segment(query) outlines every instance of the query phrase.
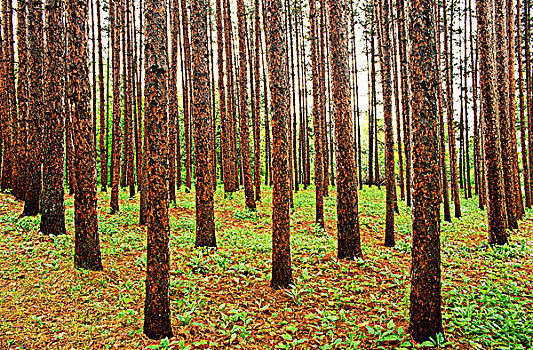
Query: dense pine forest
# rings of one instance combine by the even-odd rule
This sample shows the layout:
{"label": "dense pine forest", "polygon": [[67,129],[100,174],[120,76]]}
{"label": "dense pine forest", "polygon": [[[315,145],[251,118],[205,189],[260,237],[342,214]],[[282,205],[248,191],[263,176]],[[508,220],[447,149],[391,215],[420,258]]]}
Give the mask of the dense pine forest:
{"label": "dense pine forest", "polygon": [[533,87],[532,0],[29,0],[0,0],[0,349],[426,349],[533,349]]}

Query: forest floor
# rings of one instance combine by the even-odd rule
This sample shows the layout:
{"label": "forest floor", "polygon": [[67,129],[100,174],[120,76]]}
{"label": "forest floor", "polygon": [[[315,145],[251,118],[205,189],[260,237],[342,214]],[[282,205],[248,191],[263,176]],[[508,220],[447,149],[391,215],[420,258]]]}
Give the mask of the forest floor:
{"label": "forest floor", "polygon": [[[292,259],[295,288],[287,291],[273,291],[269,288],[271,259],[271,191],[265,188],[257,212],[244,211],[242,192],[227,200],[221,188],[215,193],[217,250],[194,249],[195,222],[194,193],[178,192],[178,200],[171,210],[171,304],[174,339],[153,342],[142,335],[146,249],[145,232],[138,225],[138,195],[131,199],[122,191],[120,214],[109,216],[109,193],[99,193],[99,226],[104,270],[100,272],[79,271],[73,268],[73,196],[66,197],[68,235],[58,237],[44,236],[38,233],[39,217],[18,218],[23,206],[9,195],[0,194],[0,348],[47,349],[124,349],[137,348],[166,349],[315,349],[417,349],[406,333],[409,312],[410,210],[400,202],[400,215],[396,216],[396,247],[392,249],[383,247],[384,221],[384,191],[366,188],[360,192],[360,220],[364,259],[356,262],[337,261],[336,256],[335,189],[325,201],[326,229],[317,229],[314,224],[314,188],[295,193],[292,217]],[[443,347],[455,349],[531,349],[533,345],[533,211],[528,211],[519,231],[512,233],[509,245],[495,248],[486,245],[486,212],[478,211],[476,198],[462,201],[464,217],[442,225],[442,268],[443,316],[445,337],[434,340]]]}

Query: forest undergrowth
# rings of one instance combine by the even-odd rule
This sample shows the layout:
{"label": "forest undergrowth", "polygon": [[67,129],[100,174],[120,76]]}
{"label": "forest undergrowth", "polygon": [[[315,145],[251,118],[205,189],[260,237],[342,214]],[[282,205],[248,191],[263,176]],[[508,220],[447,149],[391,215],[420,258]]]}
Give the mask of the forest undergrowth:
{"label": "forest undergrowth", "polygon": [[[383,246],[385,213],[384,192],[366,188],[360,191],[359,208],[364,259],[352,262],[336,260],[336,204],[334,187],[325,201],[325,231],[314,225],[314,187],[295,194],[291,220],[292,261],[295,284],[293,289],[276,291],[270,290],[271,242],[271,190],[265,187],[256,212],[245,210],[242,191],[226,199],[220,186],[215,195],[215,218],[218,250],[194,249],[195,225],[194,192],[178,191],[176,204],[171,206],[170,218],[171,232],[171,317],[175,338],[152,342],[143,335],[144,286],[146,258],[146,235],[138,223],[139,198],[128,198],[126,191],[121,193],[121,212],[109,216],[109,193],[99,193],[99,226],[104,272],[76,270],[73,266],[74,230],[73,196],[66,196],[67,235],[56,237],[39,235],[39,217],[19,218],[23,205],[8,194],[0,194],[0,348],[29,349],[168,349],[417,349],[407,333],[409,307],[410,209],[399,201],[400,215],[396,216],[396,246],[392,249]],[[511,234],[510,244],[502,247],[489,247],[486,242],[486,212],[478,210],[476,198],[462,201],[463,218],[443,223],[441,232],[444,336],[425,344],[453,349],[531,349],[533,345],[533,242],[533,211],[527,211],[519,231]]]}

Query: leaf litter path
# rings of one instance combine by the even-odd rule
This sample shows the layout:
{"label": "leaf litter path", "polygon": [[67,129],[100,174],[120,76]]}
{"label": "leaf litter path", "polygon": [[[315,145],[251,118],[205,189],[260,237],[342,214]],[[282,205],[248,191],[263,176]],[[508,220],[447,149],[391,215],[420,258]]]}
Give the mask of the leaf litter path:
{"label": "leaf litter path", "polygon": [[[144,297],[145,233],[137,224],[138,196],[131,199],[121,193],[121,212],[113,216],[108,214],[109,195],[99,193],[99,224],[104,272],[77,271],[73,267],[73,198],[66,197],[67,236],[49,237],[38,234],[39,218],[17,218],[23,206],[7,194],[0,194],[0,348],[71,349],[133,348],[218,349],[407,349],[415,347],[406,334],[408,319],[410,248],[409,237],[410,210],[400,203],[400,215],[396,217],[396,248],[390,249],[382,246],[384,208],[383,193],[366,188],[360,193],[361,231],[365,259],[355,262],[338,261],[336,257],[334,190],[325,202],[326,230],[314,227],[314,191],[310,188],[295,195],[295,208],[292,212],[292,258],[295,288],[289,291],[273,291],[269,288],[271,255],[271,192],[265,188],[257,213],[244,210],[242,192],[226,199],[220,189],[215,196],[217,238],[219,250],[194,250],[194,193],[178,192],[177,204],[171,208],[171,304],[174,339],[153,342],[142,335]],[[533,336],[531,267],[533,252],[530,235],[533,229],[532,213],[528,212],[520,232],[512,234],[512,243],[508,247],[493,249],[485,245],[486,219],[476,208],[475,199],[464,202],[464,219],[442,225],[443,314],[447,345],[452,348],[469,349],[497,348],[529,349]]]}

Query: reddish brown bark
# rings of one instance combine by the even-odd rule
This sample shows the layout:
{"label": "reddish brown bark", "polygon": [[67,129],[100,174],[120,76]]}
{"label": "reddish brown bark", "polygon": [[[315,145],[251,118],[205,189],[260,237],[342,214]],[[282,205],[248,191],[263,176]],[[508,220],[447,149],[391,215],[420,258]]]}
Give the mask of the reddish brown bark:
{"label": "reddish brown bark", "polygon": [[337,142],[336,162],[337,166],[337,228],[338,240],[337,255],[339,259],[353,260],[362,256],[359,227],[357,175],[355,165],[353,127],[350,112],[350,81],[348,55],[348,35],[346,13],[347,5],[345,0],[329,0],[330,31],[333,87],[333,96],[335,127],[335,135]]}
{"label": "reddish brown bark", "polygon": [[[400,196],[401,200],[405,200],[404,166],[402,147],[401,126],[400,98],[399,93],[398,65],[397,46],[397,37],[394,22],[391,26],[392,40],[392,67],[393,71],[395,112],[396,123],[397,141],[398,158],[399,174],[399,178]],[[397,208],[397,199],[395,202],[396,210]],[[392,14],[392,7],[391,9],[391,16]]]}
{"label": "reddish brown bark", "polygon": [[439,8],[436,2],[433,5],[434,8],[433,12],[436,19],[435,21],[436,45],[436,59],[435,63],[436,69],[435,76],[436,80],[438,113],[439,119],[438,123],[439,133],[439,161],[441,180],[441,188],[442,198],[444,205],[444,220],[451,223],[451,215],[449,202],[448,181],[448,174],[446,164],[445,134],[444,121],[443,101],[444,99],[441,78],[441,66],[440,25],[440,15]]}
{"label": "reddish brown bark", "polygon": [[394,150],[393,124],[392,117],[392,92],[391,69],[391,62],[392,48],[391,44],[390,27],[391,20],[390,11],[389,0],[380,0],[381,16],[380,15],[381,32],[381,38],[382,48],[380,58],[381,56],[383,101],[385,139],[385,156],[386,198],[386,211],[385,246],[392,247],[395,245],[394,232],[394,218],[395,202],[396,198],[395,193],[396,184],[395,179]]}
{"label": "reddish brown bark", "polygon": [[96,0],[97,31],[98,59],[99,108],[99,115],[100,127],[99,142],[100,164],[100,176],[101,190],[106,193],[107,189],[108,166],[107,151],[105,147],[105,141],[106,127],[105,120],[106,114],[104,92],[104,70],[102,38],[101,13],[100,4],[100,0]]}
{"label": "reddish brown bark", "polygon": [[[28,133],[28,167],[27,171],[28,177],[28,188],[26,194],[23,216],[36,216],[40,211],[39,200],[42,186],[41,169],[41,121],[43,118],[43,92],[42,88],[43,82],[43,55],[44,47],[42,1],[30,1],[28,4],[28,38],[29,64],[29,83],[30,81],[29,96]],[[16,116],[16,112],[10,115]]]}
{"label": "reddish brown bark", "polygon": [[190,108],[189,90],[192,84],[190,80],[191,72],[191,61],[189,31],[189,20],[186,0],[181,0],[181,18],[183,41],[184,61],[184,65],[185,79],[183,83],[184,115],[185,150],[186,155],[185,166],[186,173],[185,182],[186,189],[191,189],[191,141],[190,136],[191,132],[190,127]]}
{"label": "reddish brown bark", "polygon": [[437,100],[435,25],[432,14],[434,10],[432,2],[428,0],[411,0],[410,9],[409,37],[412,49],[410,54],[411,98],[412,116],[411,123],[413,174],[412,241],[411,280],[409,330],[414,340],[418,342],[424,342],[443,332],[441,310],[440,226],[440,183]]}
{"label": "reddish brown bark", "polygon": [[266,23],[268,66],[270,81],[272,119],[273,139],[273,157],[272,161],[273,173],[273,200],[272,217],[273,221],[272,242],[272,276],[271,285],[272,289],[287,288],[293,283],[291,265],[290,242],[290,218],[289,214],[288,151],[289,146],[287,137],[289,116],[288,112],[289,98],[287,88],[287,81],[288,65],[285,59],[287,44],[283,34],[284,27],[282,21],[283,6],[280,0],[271,0],[266,2],[266,9],[265,13]]}
{"label": "reddish brown bark", "polygon": [[517,0],[517,13],[516,17],[517,29],[517,51],[518,71],[519,102],[519,110],[521,145],[522,164],[524,176],[524,180],[525,204],[527,208],[531,208],[531,190],[529,178],[530,167],[528,160],[528,153],[526,139],[526,125],[524,88],[522,49],[522,42],[521,5],[521,1]]}
{"label": "reddish brown bark", "polygon": [[47,44],[45,54],[46,61],[45,70],[45,92],[47,97],[43,122],[43,184],[40,201],[42,213],[40,227],[40,231],[44,234],[51,234],[58,235],[66,233],[65,222],[64,189],[64,118],[62,102],[63,92],[61,88],[61,76],[56,73],[61,71],[64,52],[62,37],[62,12],[63,8],[62,1],[58,0],[51,6],[45,7]]}
{"label": "reddish brown bark", "polygon": [[248,105],[247,54],[246,42],[247,34],[245,24],[246,18],[243,0],[237,0],[238,33],[239,35],[239,69],[238,73],[239,85],[239,94],[240,98],[239,105],[239,121],[240,143],[240,149],[243,175],[244,179],[245,204],[248,209],[256,209],[254,194],[252,172],[250,161],[250,148],[249,115]]}
{"label": "reddish brown bark", "polygon": [[255,194],[256,200],[261,201],[261,162],[261,147],[260,124],[261,124],[260,99],[261,95],[260,90],[260,74],[261,42],[260,13],[260,0],[254,0],[254,30],[255,38],[253,63],[255,99],[253,102],[255,105],[255,117],[253,122],[254,138],[254,174]]}
{"label": "reddish brown bark", "polygon": [[14,193],[17,199],[23,200],[26,196],[27,180],[27,163],[26,161],[28,153],[27,134],[28,110],[28,90],[29,86],[28,67],[27,34],[26,21],[27,5],[21,2],[17,4],[17,40],[18,62],[17,96],[19,111],[17,122],[18,135],[17,139],[18,143],[17,147],[18,151],[18,156],[15,164],[16,176],[14,179],[16,183],[14,187]]}
{"label": "reddish brown bark", "polygon": [[145,335],[152,339],[160,339],[166,337],[172,337],[169,290],[170,278],[169,270],[170,264],[169,237],[170,230],[169,223],[169,205],[168,182],[169,178],[168,159],[168,135],[167,92],[168,59],[167,46],[166,0],[146,0],[144,12],[146,24],[145,50],[146,68],[145,72],[146,88],[145,123],[145,133],[146,151],[145,166],[147,186],[147,253],[145,315],[143,331]]}
{"label": "reddish brown bark", "polygon": [[457,218],[461,217],[461,213],[457,167],[457,159],[455,135],[454,108],[453,105],[453,89],[452,68],[452,64],[451,60],[452,54],[449,50],[449,45],[447,44],[451,42],[449,36],[446,6],[446,1],[443,4],[443,20],[444,42],[444,50],[446,85],[447,118],[448,138],[448,143],[450,163],[450,184],[452,197],[454,201],[454,213]]}
{"label": "reddish brown bark", "polygon": [[[13,15],[12,4],[12,0],[3,0],[2,4],[3,24],[3,46],[4,70],[5,78],[4,82],[5,94],[5,106],[3,119],[4,123],[2,128],[4,137],[3,138],[4,151],[2,165],[2,177],[0,181],[0,188],[4,191],[8,189],[13,189],[14,181],[13,175],[14,169],[14,155],[15,151],[14,146],[13,132],[14,124],[17,119],[17,108],[15,86],[14,61]],[[35,161],[32,159],[39,154],[31,153],[31,158],[28,163],[28,166],[35,170]],[[33,188],[33,198],[35,198],[35,188]],[[28,181],[30,181],[30,175],[28,175]],[[36,210],[32,209],[33,213]]]}
{"label": "reddish brown bark", "polygon": [[396,7],[398,22],[398,41],[399,49],[400,71],[402,98],[402,113],[404,137],[405,169],[406,193],[406,202],[409,207],[411,204],[411,166],[410,135],[410,105],[408,79],[407,45],[405,11],[404,0],[398,0]]}
{"label": "reddish brown bark", "polygon": [[191,30],[193,98],[194,134],[196,205],[196,247],[216,247],[213,193],[211,165],[212,159],[211,144],[212,120],[210,104],[210,89],[208,63],[207,28],[207,8],[204,0],[193,0],[191,4]]}
{"label": "reddish brown bark", "polygon": [[515,73],[516,69],[515,62],[515,35],[514,22],[515,18],[514,13],[514,0],[507,0],[505,4],[505,8],[507,16],[507,21],[506,26],[509,51],[508,56],[509,102],[510,133],[511,143],[510,145],[511,149],[514,189],[513,193],[515,197],[516,215],[517,220],[522,218],[525,212],[522,191],[522,187],[520,181],[519,168],[518,151],[516,127],[516,80]]}
{"label": "reddish brown bark", "polygon": [[509,61],[508,54],[508,45],[506,25],[506,11],[505,0],[495,0],[495,34],[496,58],[496,77],[497,81],[496,85],[497,111],[500,124],[500,141],[502,153],[502,161],[508,224],[508,228],[514,229],[518,229],[517,218],[517,209],[515,192],[516,188],[514,181],[511,126],[509,111],[509,71],[508,65]]}
{"label": "reddish brown bark", "polygon": [[[178,29],[179,17],[179,0],[170,0],[170,24],[171,44],[168,88],[169,94],[168,98],[169,106],[168,108],[169,112],[169,184],[170,202],[176,202],[176,158],[178,125],[179,119],[177,89],[178,37],[179,33]],[[177,167],[181,167],[180,162]]]}
{"label": "reddish brown bark", "polygon": [[228,136],[228,173],[224,175],[224,181],[229,183],[226,192],[235,192],[239,186],[237,156],[237,148],[236,135],[237,131],[236,124],[236,113],[235,109],[236,103],[234,88],[235,90],[234,75],[233,49],[232,47],[233,39],[231,19],[231,12],[229,0],[223,0],[224,22],[224,37],[226,65],[227,79],[227,93],[226,116]]}
{"label": "reddish brown bark", "polygon": [[323,197],[324,193],[323,189],[324,185],[324,157],[322,129],[322,118],[321,116],[322,110],[320,106],[320,88],[318,60],[317,56],[319,44],[317,34],[318,30],[317,25],[317,19],[318,15],[316,9],[316,1],[310,0],[310,25],[311,47],[312,84],[313,94],[313,107],[312,111],[313,115],[314,142],[315,146],[315,193],[316,197],[315,212],[315,223],[324,228],[324,206]]}
{"label": "reddish brown bark", "polygon": [[483,132],[485,175],[487,187],[488,215],[488,241],[492,244],[507,244],[507,215],[502,165],[499,115],[496,106],[496,94],[493,73],[495,67],[492,37],[491,3],[486,0],[477,0],[476,4],[478,23],[478,43],[481,98],[483,107],[481,116]]}
{"label": "reddish brown bark", "polygon": [[98,230],[96,187],[96,151],[94,139],[92,132],[92,117],[90,111],[90,101],[89,70],[87,65],[88,53],[88,46],[85,28],[87,24],[88,16],[87,2],[82,0],[68,1],[67,5],[69,18],[68,25],[70,29],[69,44],[69,55],[70,101],[72,105],[72,119],[74,146],[74,157],[76,184],[75,199],[75,247],[74,264],[76,268],[95,270],[102,270],[102,266]]}
{"label": "reddish brown bark", "polygon": [[477,64],[478,66],[477,53],[477,48],[475,51],[476,55],[474,57],[474,43],[472,31],[472,8],[471,1],[469,1],[469,11],[470,33],[470,47],[471,61],[473,69],[472,81],[473,99],[474,129],[474,167],[475,177],[477,180],[477,185],[476,192],[479,196],[478,204],[479,208],[483,210],[484,206],[486,192],[483,189],[482,173],[481,168],[482,158],[480,144],[480,132],[478,112],[478,79]]}
{"label": "reddish brown bark", "polygon": [[111,213],[113,214],[119,211],[119,195],[121,154],[122,142],[121,111],[120,82],[121,77],[120,74],[120,30],[121,24],[118,5],[115,1],[110,4],[110,17],[112,52],[113,95],[112,149],[111,156],[111,202],[110,200]]}

